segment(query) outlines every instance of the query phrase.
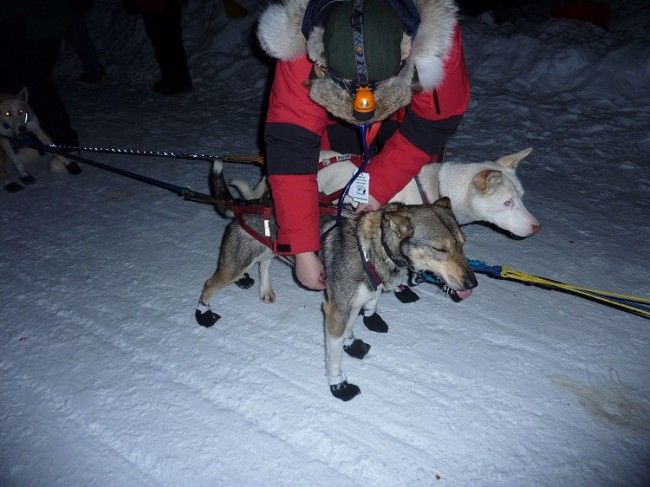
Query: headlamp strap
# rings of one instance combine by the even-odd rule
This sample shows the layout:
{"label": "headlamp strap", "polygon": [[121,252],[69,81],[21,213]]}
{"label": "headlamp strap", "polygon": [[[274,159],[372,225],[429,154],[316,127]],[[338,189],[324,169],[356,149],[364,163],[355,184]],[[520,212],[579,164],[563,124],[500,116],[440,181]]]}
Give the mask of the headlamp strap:
{"label": "headlamp strap", "polygon": [[354,0],[353,5],[353,11],[350,18],[353,35],[353,45],[355,56],[355,62],[357,74],[357,82],[361,85],[367,85],[369,81],[367,64],[365,54],[364,42],[363,25],[364,18],[363,11],[363,0]]}

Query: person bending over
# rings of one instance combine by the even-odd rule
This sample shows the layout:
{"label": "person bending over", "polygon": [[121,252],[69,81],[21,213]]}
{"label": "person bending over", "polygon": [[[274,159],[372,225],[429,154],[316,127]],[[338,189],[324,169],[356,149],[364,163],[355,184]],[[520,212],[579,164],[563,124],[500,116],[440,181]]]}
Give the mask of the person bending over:
{"label": "person bending over", "polygon": [[329,149],[344,153],[361,153],[361,143],[356,125],[366,125],[373,158],[366,170],[369,177],[369,201],[358,206],[357,211],[375,210],[385,204],[413,178],[425,164],[441,161],[448,139],[454,134],[469,103],[469,86],[455,4],[448,0],[286,0],[267,8],[260,17],[257,33],[262,48],[277,61],[266,115],[265,132],[267,171],[278,227],[274,251],[281,255],[295,255],[295,277],[305,287],[316,290],[326,288],[323,267],[317,255],[320,248],[317,173],[320,149]]}

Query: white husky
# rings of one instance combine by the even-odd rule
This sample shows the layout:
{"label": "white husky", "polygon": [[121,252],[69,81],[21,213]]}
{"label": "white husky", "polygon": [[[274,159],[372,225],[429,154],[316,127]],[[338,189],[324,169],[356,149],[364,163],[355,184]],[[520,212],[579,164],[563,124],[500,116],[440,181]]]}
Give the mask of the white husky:
{"label": "white husky", "polygon": [[[424,166],[416,178],[410,181],[391,201],[400,202],[407,204],[420,204],[434,201],[443,196],[450,198],[452,210],[460,225],[481,221],[490,223],[518,237],[526,237],[538,232],[541,228],[538,222],[526,208],[522,200],[524,193],[522,185],[516,174],[517,165],[531,153],[532,149],[528,148],[519,152],[504,156],[493,162],[468,163],[447,161],[441,164],[429,164]],[[352,162],[343,160],[328,165],[319,170],[317,177],[319,191],[327,195],[343,188],[357,169]],[[267,189],[267,182],[263,177],[253,190],[242,180],[232,180],[229,184],[235,187],[245,199],[259,198]],[[332,151],[322,151],[320,156],[322,161],[326,161],[340,154]]]}
{"label": "white husky", "polygon": [[[24,87],[17,95],[7,94],[0,94],[0,134],[7,137],[14,137],[31,134],[42,143],[48,145],[52,143],[51,137],[41,128],[38,118],[28,103],[28,91]],[[35,180],[26,170],[21,159],[12,146],[11,142],[4,137],[0,137],[0,146],[2,150],[0,156],[0,179],[7,191],[14,192],[24,188],[10,176],[6,163],[8,158],[14,166],[23,184],[32,184]],[[56,155],[50,162],[50,169],[55,172],[65,168],[72,174],[77,174],[81,171],[77,164],[62,156]]]}
{"label": "white husky", "polygon": [[[448,197],[451,203],[451,209],[460,225],[481,221],[490,223],[518,237],[527,237],[539,231],[541,226],[525,207],[523,200],[524,190],[516,174],[517,165],[533,151],[528,148],[516,153],[504,156],[493,162],[467,163],[449,161],[441,164],[428,164],[423,167],[417,177],[410,181],[391,201],[416,205],[435,201],[441,197]],[[321,151],[320,157],[323,164],[317,175],[319,191],[328,195],[344,188],[357,168],[351,161],[336,157],[339,153],[331,151]],[[266,179],[262,178],[253,189],[243,180],[235,179],[229,182],[246,199],[259,199],[268,189]],[[364,310],[364,324],[373,331],[387,331],[387,326],[375,313],[375,308],[371,305]],[[399,286],[394,290],[401,302],[410,302],[418,299],[417,295],[404,286]],[[268,271],[260,269],[260,283],[269,282]],[[451,294],[456,301],[465,296]],[[373,320],[383,322],[373,324]],[[350,200],[351,205],[357,204]]]}

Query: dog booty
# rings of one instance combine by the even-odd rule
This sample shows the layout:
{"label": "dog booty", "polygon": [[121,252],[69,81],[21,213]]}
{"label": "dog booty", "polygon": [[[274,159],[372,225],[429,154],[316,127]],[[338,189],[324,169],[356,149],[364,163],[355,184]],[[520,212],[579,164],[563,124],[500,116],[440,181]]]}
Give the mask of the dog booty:
{"label": "dog booty", "polygon": [[4,185],[5,189],[7,192],[14,193],[24,189],[24,186],[23,186],[15,181],[12,181]]}
{"label": "dog booty", "polygon": [[370,316],[363,316],[363,322],[367,329],[374,332],[379,333],[386,333],[388,330],[388,324],[384,321],[382,317],[375,312]]}
{"label": "dog booty", "polygon": [[197,308],[195,312],[195,318],[198,324],[204,327],[208,328],[212,326],[220,319],[220,315],[216,314],[209,308],[203,311]]}
{"label": "dog booty", "polygon": [[73,161],[66,165],[65,164],[65,169],[67,170],[69,174],[73,175],[77,175],[81,173],[82,172],[80,167],[77,162]]}
{"label": "dog booty", "polygon": [[348,383],[347,380],[335,385],[330,385],[330,390],[333,396],[343,401],[349,401],[361,392],[359,387],[353,384]]}
{"label": "dog booty", "polygon": [[419,296],[414,292],[407,286],[400,286],[399,290],[396,290],[394,293],[398,300],[403,303],[410,303],[415,302],[419,300]]}
{"label": "dog booty", "polygon": [[20,176],[20,179],[23,184],[28,185],[34,184],[36,181],[34,177],[28,174],[24,176]]}
{"label": "dog booty", "polygon": [[348,345],[344,345],[343,349],[350,357],[356,358],[360,360],[364,358],[369,351],[371,346],[360,339],[355,339]]}
{"label": "dog booty", "polygon": [[247,289],[254,285],[254,279],[250,277],[249,273],[244,273],[243,277],[234,282],[239,288],[243,289]]}

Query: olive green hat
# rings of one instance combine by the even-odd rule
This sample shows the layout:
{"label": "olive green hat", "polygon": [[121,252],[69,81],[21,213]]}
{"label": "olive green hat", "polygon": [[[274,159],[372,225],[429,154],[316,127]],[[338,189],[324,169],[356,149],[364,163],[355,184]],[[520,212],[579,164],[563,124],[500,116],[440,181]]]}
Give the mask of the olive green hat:
{"label": "olive green hat", "polygon": [[[395,75],[399,69],[402,60],[400,47],[404,33],[402,22],[395,10],[382,0],[364,0],[362,13],[356,17],[359,22],[355,27],[354,3],[350,2],[338,2],[325,14],[323,43],[326,66],[343,78],[354,80],[358,78],[357,67],[357,58],[362,48],[367,68],[367,76],[370,81],[380,81]],[[355,52],[355,42],[359,42],[358,30],[362,31],[361,41]]]}
{"label": "olive green hat", "polygon": [[[267,7],[260,17],[257,34],[261,46],[269,56],[285,61],[291,61],[306,55],[314,64],[311,80],[304,80],[311,99],[337,118],[355,124],[359,122],[352,103],[354,85],[362,85],[364,72],[374,95],[375,108],[371,116],[362,122],[368,124],[388,118],[391,114],[411,101],[413,90],[433,91],[443,80],[443,62],[454,42],[457,9],[454,0],[364,0],[359,7],[359,0],[280,0]],[[359,23],[363,29],[362,42],[353,36],[358,33]],[[364,57],[360,59],[357,49],[361,49]]]}

